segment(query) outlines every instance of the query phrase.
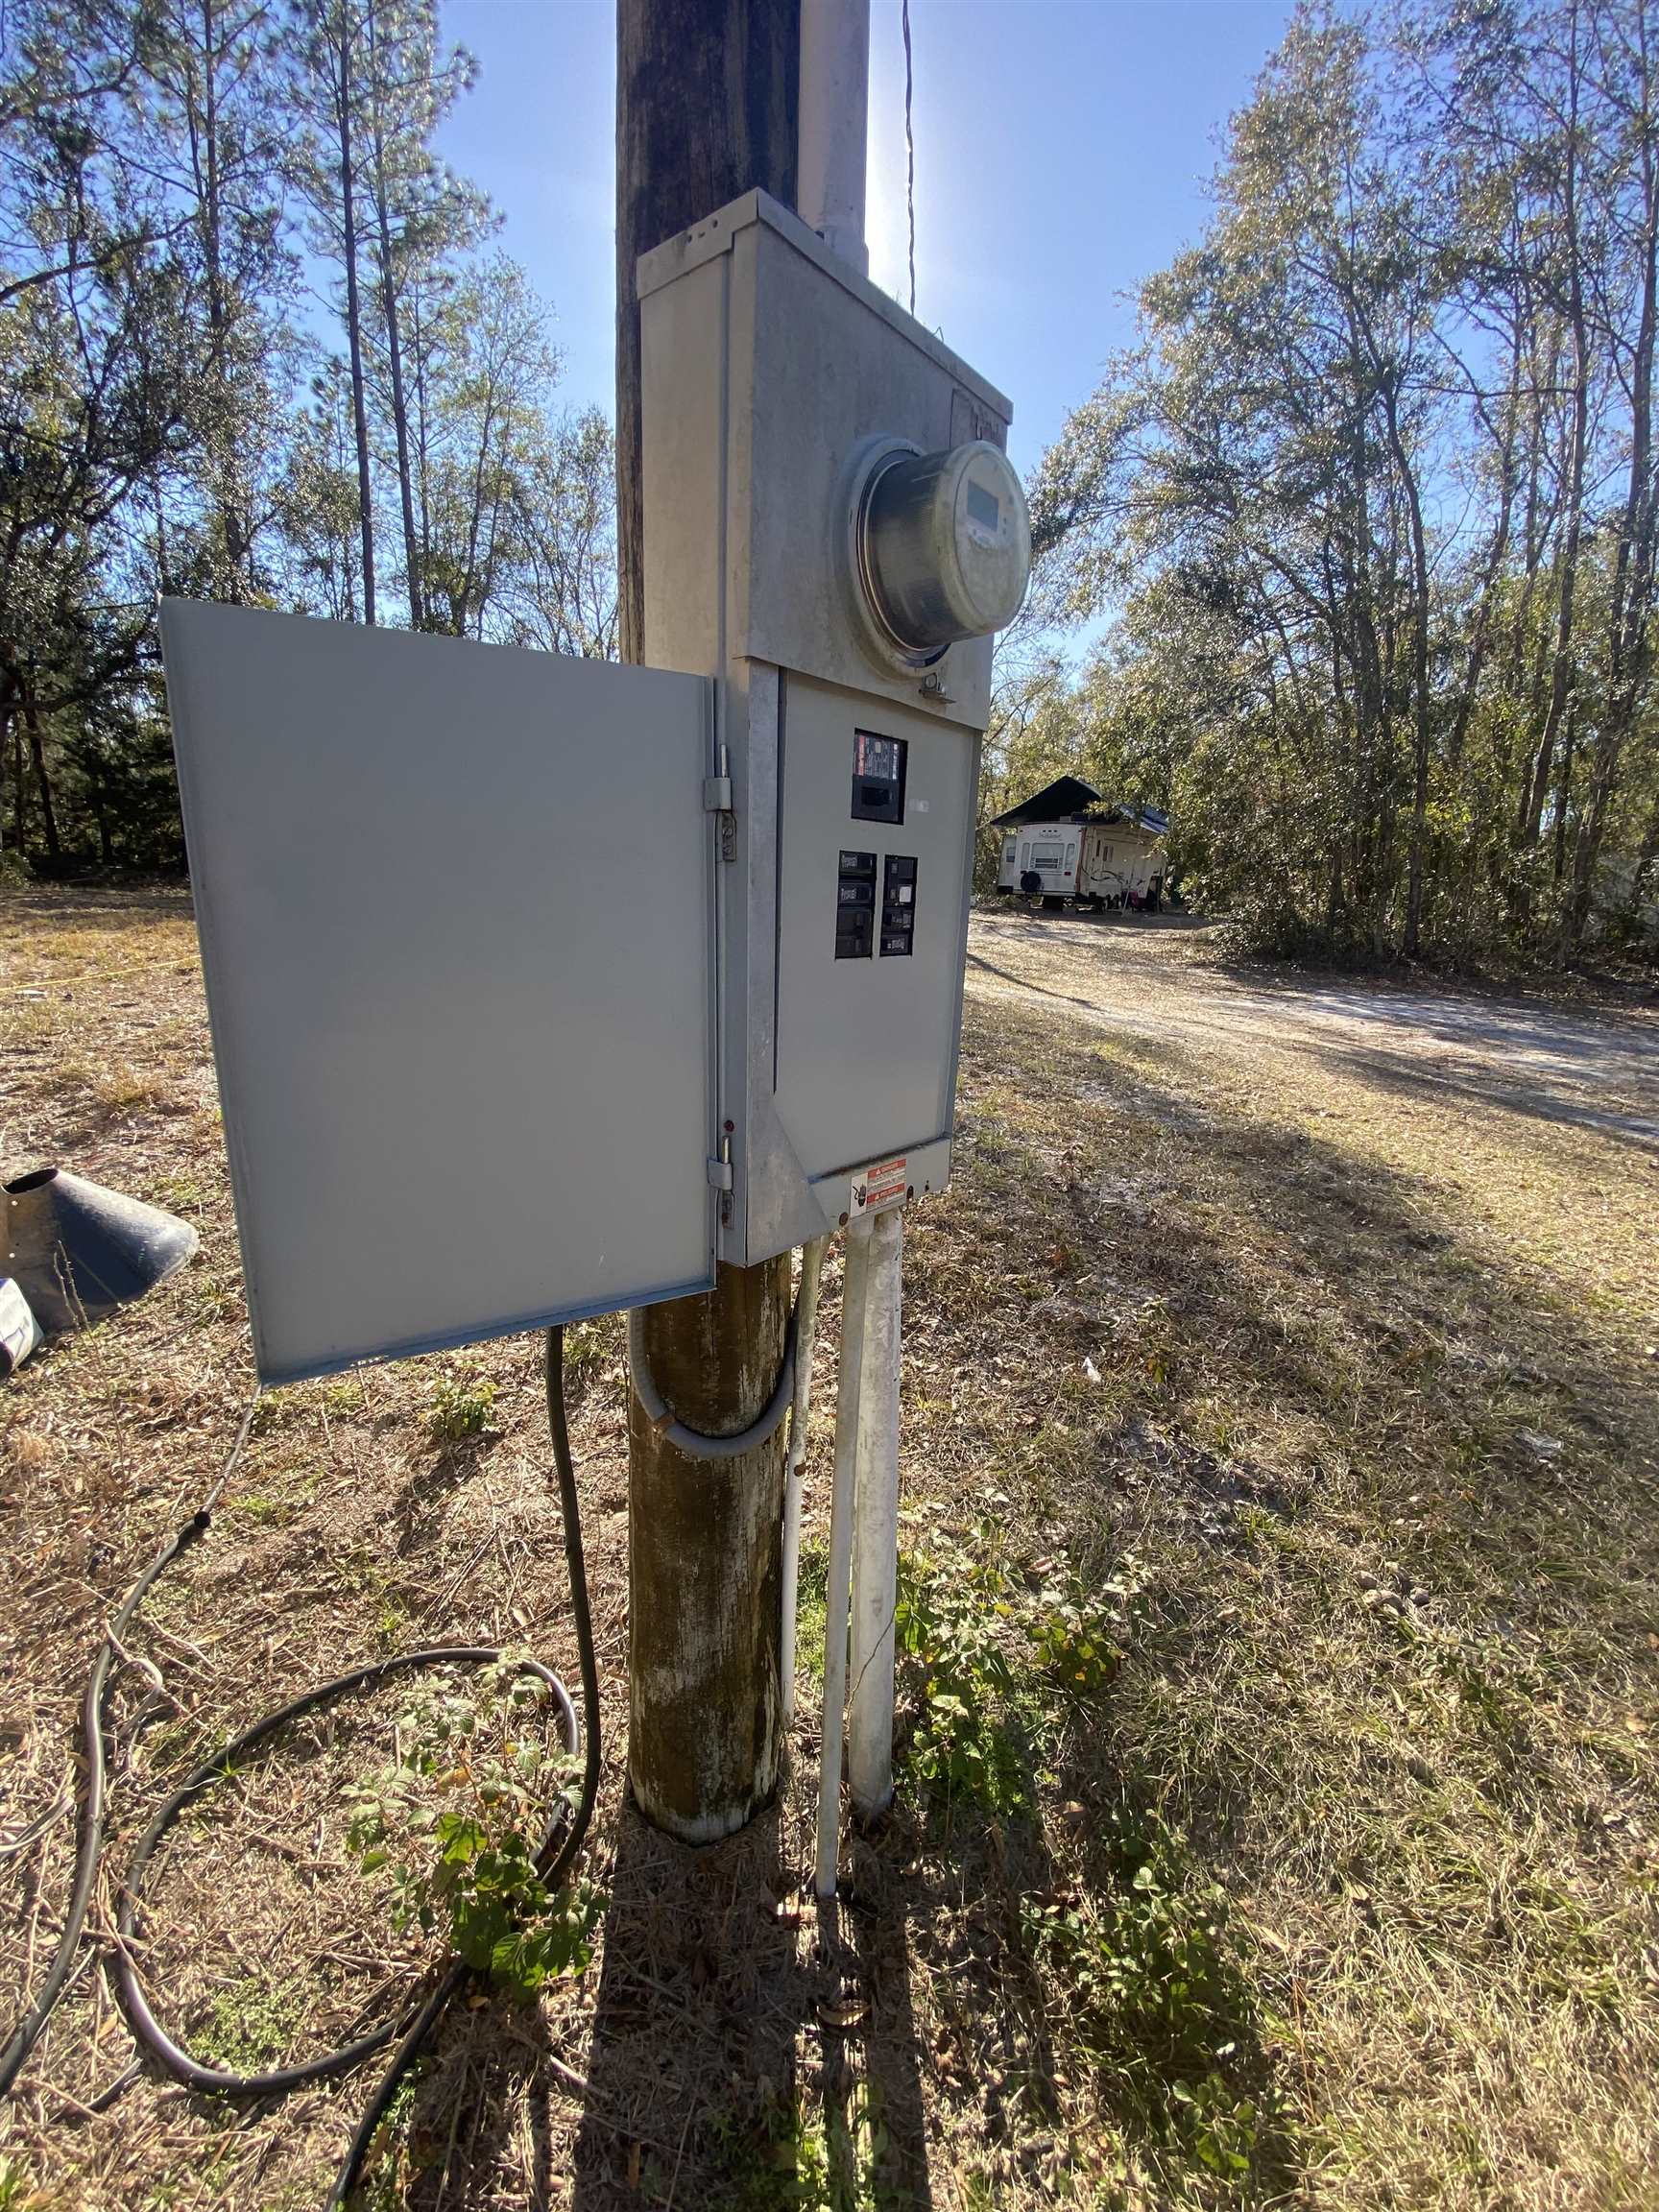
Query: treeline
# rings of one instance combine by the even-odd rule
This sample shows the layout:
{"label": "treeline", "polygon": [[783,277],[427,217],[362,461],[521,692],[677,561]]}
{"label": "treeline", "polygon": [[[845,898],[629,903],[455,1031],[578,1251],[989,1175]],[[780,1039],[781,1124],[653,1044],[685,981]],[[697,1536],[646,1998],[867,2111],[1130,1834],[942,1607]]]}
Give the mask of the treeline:
{"label": "treeline", "polygon": [[441,40],[436,0],[12,0],[0,15],[0,845],[40,869],[177,865],[181,850],[153,615],[158,593],[182,593],[609,656],[615,650],[613,450],[605,418],[560,411],[548,312],[496,243],[497,220],[483,195],[436,155],[438,126],[473,80],[470,57]]}
{"label": "treeline", "polygon": [[1116,796],[1168,806],[1189,884],[1243,919],[1260,944],[1348,956],[1556,957],[1652,942],[1659,882],[1659,749],[1652,678],[1656,516],[1653,401],[1659,158],[1653,13],[1635,0],[1483,0],[1360,17],[1306,5],[1228,132],[1207,234],[1142,291],[1140,338],[1070,421],[1034,486],[1042,620],[1112,619],[1082,674],[1018,653],[1004,685],[990,796],[1072,765]]}

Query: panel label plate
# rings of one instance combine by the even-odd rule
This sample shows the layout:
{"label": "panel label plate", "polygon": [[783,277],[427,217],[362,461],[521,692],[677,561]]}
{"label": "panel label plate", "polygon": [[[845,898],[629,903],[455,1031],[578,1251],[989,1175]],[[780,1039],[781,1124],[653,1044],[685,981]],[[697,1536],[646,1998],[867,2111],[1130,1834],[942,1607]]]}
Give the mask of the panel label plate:
{"label": "panel label plate", "polygon": [[908,1187],[907,1155],[899,1155],[870,1165],[854,1172],[850,1180],[849,1217],[885,1209],[905,1199]]}

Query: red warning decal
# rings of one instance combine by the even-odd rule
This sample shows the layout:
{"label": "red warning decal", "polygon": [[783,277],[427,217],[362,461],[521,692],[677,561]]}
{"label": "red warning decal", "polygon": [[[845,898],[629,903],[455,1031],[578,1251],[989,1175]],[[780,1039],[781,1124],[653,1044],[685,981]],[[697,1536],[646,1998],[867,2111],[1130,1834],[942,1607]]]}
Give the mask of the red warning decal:
{"label": "red warning decal", "polygon": [[849,1214],[854,1215],[884,1209],[904,1199],[908,1190],[907,1156],[897,1156],[871,1165],[854,1172],[851,1178]]}

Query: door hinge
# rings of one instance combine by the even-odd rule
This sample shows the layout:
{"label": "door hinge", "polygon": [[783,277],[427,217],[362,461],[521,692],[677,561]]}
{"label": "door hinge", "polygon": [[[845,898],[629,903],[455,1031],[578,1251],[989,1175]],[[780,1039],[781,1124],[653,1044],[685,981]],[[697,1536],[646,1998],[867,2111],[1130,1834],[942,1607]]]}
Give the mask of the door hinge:
{"label": "door hinge", "polygon": [[708,1184],[716,1189],[730,1191],[733,1187],[733,1171],[730,1158],[710,1158],[706,1163]]}
{"label": "door hinge", "polygon": [[718,752],[718,773],[704,779],[704,810],[719,816],[721,859],[726,862],[734,862],[736,856],[734,805],[728,750],[723,743]]}

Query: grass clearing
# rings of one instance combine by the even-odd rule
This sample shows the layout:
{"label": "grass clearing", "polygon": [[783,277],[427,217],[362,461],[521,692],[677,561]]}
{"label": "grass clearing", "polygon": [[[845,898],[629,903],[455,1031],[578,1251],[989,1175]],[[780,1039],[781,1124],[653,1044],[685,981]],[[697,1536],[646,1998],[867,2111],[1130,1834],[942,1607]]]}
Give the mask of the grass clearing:
{"label": "grass clearing", "polygon": [[[647,1831],[623,1802],[626,1472],[621,1325],[570,1332],[570,1391],[610,1733],[589,1873],[604,1904],[589,1965],[455,2013],[397,2114],[368,2195],[385,2206],[820,2207],[828,2212],[1278,2205],[1609,2212],[1659,2202],[1659,1897],[1656,1258],[1652,1017],[1363,991],[1230,966],[1213,935],[989,916],[974,927],[955,1182],[907,1228],[899,1804],[878,1834],[854,1840],[839,1916],[820,1929],[809,1891],[839,1253],[831,1249],[807,1471],[796,1752],[779,1804],[740,1839],[692,1855]],[[0,1839],[62,1800],[76,1697],[107,1607],[216,1473],[244,1407],[251,1365],[187,904],[173,894],[5,894],[0,1094],[7,1172],[54,1161],[189,1214],[204,1239],[199,1261],[137,1308],[30,1362],[0,1398],[10,1558]],[[133,1632],[175,1706],[135,1738],[115,1789],[111,1877],[161,1794],[204,1751],[301,1684],[414,1642],[500,1641],[575,1675],[534,1346],[520,1339],[272,1394],[213,1532],[159,1589]],[[197,2039],[313,2049],[405,1996],[428,1949],[347,1841],[348,1790],[397,1767],[399,1705],[294,1742],[213,1801],[160,1871],[152,1976],[169,2021]],[[142,2080],[106,2115],[79,2114],[127,2065],[131,2046],[100,1978],[87,1974],[57,2020],[0,2131],[0,2205],[294,2207],[321,2201],[368,2080],[236,2120]],[[62,1815],[0,1865],[0,1962],[11,2000],[36,1978],[67,1895],[73,1839]],[[74,1068],[120,1071],[122,1101],[102,1104]],[[132,1673],[116,1683],[117,1737],[148,1690]]]}
{"label": "grass clearing", "polygon": [[197,2032],[196,2047],[204,2059],[236,2073],[253,2074],[281,2061],[305,2015],[308,1989],[302,1980],[274,1980],[267,1971],[256,1970],[228,1984],[214,1998],[206,2020]]}

